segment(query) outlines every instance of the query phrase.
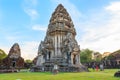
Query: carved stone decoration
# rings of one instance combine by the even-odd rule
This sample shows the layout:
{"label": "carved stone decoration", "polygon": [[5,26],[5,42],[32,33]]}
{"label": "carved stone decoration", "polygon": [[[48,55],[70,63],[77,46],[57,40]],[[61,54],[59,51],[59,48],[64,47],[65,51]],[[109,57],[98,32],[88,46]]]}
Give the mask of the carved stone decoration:
{"label": "carved stone decoration", "polygon": [[21,56],[21,53],[20,48],[18,44],[19,43],[15,43],[11,48],[9,52],[7,57],[3,60],[4,66],[6,66],[8,68],[23,68],[24,66],[24,60]]}
{"label": "carved stone decoration", "polygon": [[15,43],[11,48],[8,55],[10,58],[19,58],[21,55],[21,53],[18,43]]}
{"label": "carved stone decoration", "polygon": [[36,65],[39,66],[43,66],[43,64],[45,61],[44,57],[43,59],[44,56],[43,55],[39,55],[37,59]]}
{"label": "carved stone decoration", "polygon": [[38,54],[36,64],[36,66],[44,66],[44,70],[47,71],[51,71],[53,67],[53,65],[57,63],[57,64],[59,67],[59,71],[85,71],[85,70],[81,68],[85,68],[81,65],[80,60],[80,49],[78,44],[76,40],[75,39],[76,33],[72,20],[67,11],[63,6],[64,5],[60,4],[58,6],[53,13],[49,23],[45,39],[41,42],[39,47],[38,50]]}

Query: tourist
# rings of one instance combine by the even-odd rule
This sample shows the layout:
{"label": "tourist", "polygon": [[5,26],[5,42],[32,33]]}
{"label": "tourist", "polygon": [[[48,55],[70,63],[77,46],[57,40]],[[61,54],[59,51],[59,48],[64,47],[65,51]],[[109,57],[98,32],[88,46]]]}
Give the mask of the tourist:
{"label": "tourist", "polygon": [[44,73],[44,66],[42,66],[42,70]]}
{"label": "tourist", "polygon": [[93,63],[92,68],[94,72],[95,69],[95,65]]}
{"label": "tourist", "polygon": [[53,70],[53,74],[57,74],[58,72],[58,66],[59,65],[55,64]]}
{"label": "tourist", "polygon": [[104,69],[103,64],[100,64],[100,71],[103,71]]}
{"label": "tourist", "polygon": [[96,70],[97,72],[99,68],[97,64],[96,66]]}

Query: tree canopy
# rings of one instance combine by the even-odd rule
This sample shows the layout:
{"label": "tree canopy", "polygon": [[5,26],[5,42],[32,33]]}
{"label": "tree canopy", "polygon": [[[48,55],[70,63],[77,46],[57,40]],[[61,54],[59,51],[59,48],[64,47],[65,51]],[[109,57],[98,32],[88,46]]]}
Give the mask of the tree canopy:
{"label": "tree canopy", "polygon": [[93,61],[92,60],[92,55],[93,51],[88,49],[83,49],[85,50],[81,50],[80,54],[80,58],[82,63],[89,62]]}
{"label": "tree canopy", "polygon": [[24,61],[27,63],[32,63],[32,60],[28,59]]}
{"label": "tree canopy", "polygon": [[4,59],[7,55],[1,48],[0,51],[0,60]]}
{"label": "tree canopy", "polygon": [[99,62],[100,62],[102,58],[102,54],[101,54],[98,52],[94,52],[94,58],[95,56],[94,61]]}
{"label": "tree canopy", "polygon": [[80,58],[82,63],[91,62],[93,61],[100,62],[102,58],[102,54],[101,54],[98,52],[93,51],[93,50],[88,49],[84,49],[82,50],[81,50],[80,54]]}

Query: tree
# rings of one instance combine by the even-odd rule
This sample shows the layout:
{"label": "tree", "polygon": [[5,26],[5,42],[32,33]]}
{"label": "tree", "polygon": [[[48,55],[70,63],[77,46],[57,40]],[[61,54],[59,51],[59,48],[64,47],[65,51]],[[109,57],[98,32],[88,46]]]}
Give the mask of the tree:
{"label": "tree", "polygon": [[1,49],[0,50],[0,64],[2,64],[2,60],[8,55]]}
{"label": "tree", "polygon": [[112,54],[106,57],[108,58],[106,59],[110,60],[115,58]]}
{"label": "tree", "polygon": [[28,59],[24,61],[26,62],[24,63],[32,63],[32,60]]}
{"label": "tree", "polygon": [[95,52],[93,53],[94,55],[94,61],[99,62],[100,62],[102,58],[102,54],[98,53],[100,52]]}
{"label": "tree", "polygon": [[0,51],[0,60],[4,59],[7,55],[1,48]]}
{"label": "tree", "polygon": [[92,55],[93,51],[88,49],[85,49],[81,51],[80,54],[80,58],[82,63],[91,62],[92,60]]}
{"label": "tree", "polygon": [[28,69],[29,68],[32,66],[32,60],[28,59],[26,60],[25,61],[24,67]]}

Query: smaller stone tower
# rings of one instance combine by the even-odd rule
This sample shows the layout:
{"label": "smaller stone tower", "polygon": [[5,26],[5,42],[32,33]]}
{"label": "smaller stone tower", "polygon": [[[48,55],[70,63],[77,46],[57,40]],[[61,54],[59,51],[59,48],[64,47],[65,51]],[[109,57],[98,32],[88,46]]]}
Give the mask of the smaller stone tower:
{"label": "smaller stone tower", "polygon": [[8,55],[3,61],[4,66],[7,68],[23,68],[24,66],[24,60],[21,56],[21,53],[20,48],[18,43],[15,43],[11,48]]}

